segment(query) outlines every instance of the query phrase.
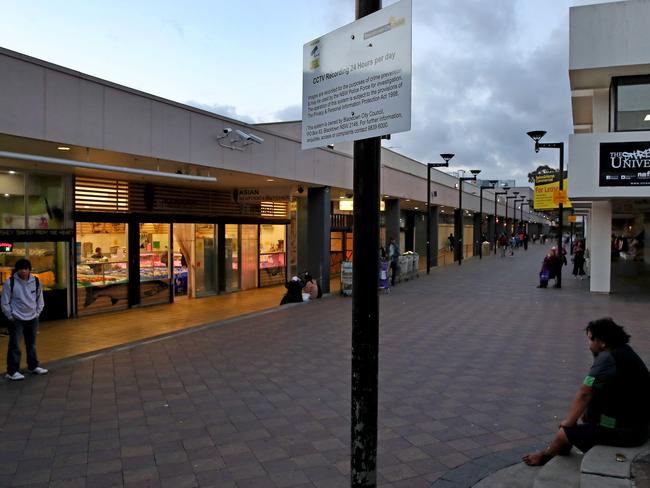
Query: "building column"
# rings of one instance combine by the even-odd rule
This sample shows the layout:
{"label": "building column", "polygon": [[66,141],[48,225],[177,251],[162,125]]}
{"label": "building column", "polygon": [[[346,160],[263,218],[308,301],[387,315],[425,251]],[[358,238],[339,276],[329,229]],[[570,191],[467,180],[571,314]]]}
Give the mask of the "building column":
{"label": "building column", "polygon": [[307,226],[309,239],[307,256],[308,270],[315,279],[320,281],[323,293],[329,293],[330,289],[330,228],[331,196],[329,187],[320,187],[318,188],[309,188],[308,193]]}
{"label": "building column", "polygon": [[[383,243],[388,253],[388,244],[391,237],[395,239],[395,241],[399,246],[400,236],[400,204],[399,199],[389,199],[385,201],[385,217],[386,239],[386,243]],[[405,250],[399,250],[402,252]]]}
{"label": "building column", "polygon": [[592,201],[589,245],[590,257],[590,292],[609,293],[611,290],[611,240],[612,218],[612,210],[610,201]]}
{"label": "building column", "polygon": [[439,222],[440,206],[430,206],[431,217],[430,215],[431,220],[430,235],[429,234],[431,256],[430,257],[430,263],[432,267],[438,266],[438,262],[437,259],[438,255],[439,229]]}
{"label": "building column", "polygon": [[302,273],[309,268],[308,256],[309,252],[308,216],[308,201],[306,197],[296,197],[297,211],[297,240],[296,245],[297,253],[296,268],[295,273]]}

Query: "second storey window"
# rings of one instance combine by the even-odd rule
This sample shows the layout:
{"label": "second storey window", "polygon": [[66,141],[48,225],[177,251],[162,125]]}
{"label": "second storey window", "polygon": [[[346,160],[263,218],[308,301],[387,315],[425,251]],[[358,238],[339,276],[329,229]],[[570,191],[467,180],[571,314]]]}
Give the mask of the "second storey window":
{"label": "second storey window", "polygon": [[615,110],[615,131],[631,131],[650,130],[650,76],[615,78],[613,88],[614,88]]}

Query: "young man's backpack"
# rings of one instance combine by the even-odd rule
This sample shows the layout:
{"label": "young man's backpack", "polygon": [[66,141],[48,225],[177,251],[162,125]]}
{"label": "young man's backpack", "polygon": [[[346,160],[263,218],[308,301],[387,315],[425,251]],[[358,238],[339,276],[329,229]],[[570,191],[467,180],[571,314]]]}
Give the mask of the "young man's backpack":
{"label": "young man's backpack", "polygon": [[[15,283],[15,278],[13,274],[12,274],[10,278],[10,290],[13,296],[13,292]],[[35,291],[38,296],[38,294],[40,286],[40,282],[38,277],[34,276],[36,289],[35,287]]]}

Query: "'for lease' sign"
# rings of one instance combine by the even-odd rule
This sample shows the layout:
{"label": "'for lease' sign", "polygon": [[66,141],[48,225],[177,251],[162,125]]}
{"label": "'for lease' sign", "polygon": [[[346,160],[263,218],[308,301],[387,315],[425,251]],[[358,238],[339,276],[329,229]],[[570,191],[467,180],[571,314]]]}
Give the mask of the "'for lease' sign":
{"label": "'for lease' sign", "polygon": [[307,149],[345,141],[352,141],[410,130],[411,116],[411,33],[412,15],[411,0],[402,0],[310,42],[304,45],[303,62],[302,148]]}

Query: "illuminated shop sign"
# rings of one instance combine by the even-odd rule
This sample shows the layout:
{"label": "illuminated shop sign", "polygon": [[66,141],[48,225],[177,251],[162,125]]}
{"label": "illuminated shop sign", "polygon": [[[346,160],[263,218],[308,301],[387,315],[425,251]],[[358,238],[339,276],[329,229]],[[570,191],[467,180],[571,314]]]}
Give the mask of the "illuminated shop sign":
{"label": "illuminated shop sign", "polygon": [[13,244],[12,243],[0,242],[0,253],[8,253],[12,252],[13,246]]}
{"label": "illuminated shop sign", "polygon": [[650,186],[650,142],[625,142],[621,143],[600,143],[600,161],[599,186]]}

